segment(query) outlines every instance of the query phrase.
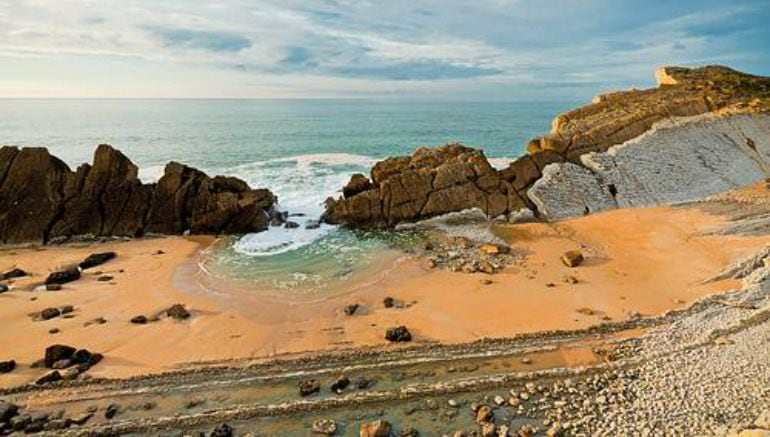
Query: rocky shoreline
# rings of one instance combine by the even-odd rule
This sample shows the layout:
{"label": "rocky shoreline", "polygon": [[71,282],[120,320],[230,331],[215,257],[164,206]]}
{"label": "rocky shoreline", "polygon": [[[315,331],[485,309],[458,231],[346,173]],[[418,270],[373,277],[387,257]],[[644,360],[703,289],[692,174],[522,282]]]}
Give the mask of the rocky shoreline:
{"label": "rocky shoreline", "polygon": [[100,145],[95,151],[93,164],[82,164],[74,172],[61,160],[53,156],[44,148],[20,148],[4,146],[0,150],[0,244],[50,243],[87,238],[135,237],[153,234],[203,234],[212,235],[263,231],[276,213],[273,208],[277,198],[267,189],[252,189],[244,182],[236,178],[219,176],[212,178],[193,168],[174,162],[168,164],[158,183],[144,184],[138,179],[136,166],[122,153],[108,145]]}
{"label": "rocky shoreline", "polygon": [[343,197],[327,200],[324,220],[350,227],[392,227],[470,208],[478,208],[488,216],[514,222],[535,217],[550,221],[564,219],[616,208],[675,203],[694,200],[760,181],[767,176],[767,164],[770,160],[770,79],[741,73],[725,67],[703,67],[693,69],[666,67],[656,72],[660,85],[654,89],[613,93],[597,97],[593,103],[556,117],[550,134],[530,141],[527,155],[514,160],[506,169],[498,170],[492,168],[482,151],[455,144],[434,149],[420,148],[410,156],[388,158],[373,167],[370,178],[360,174],[354,175],[342,191]]}

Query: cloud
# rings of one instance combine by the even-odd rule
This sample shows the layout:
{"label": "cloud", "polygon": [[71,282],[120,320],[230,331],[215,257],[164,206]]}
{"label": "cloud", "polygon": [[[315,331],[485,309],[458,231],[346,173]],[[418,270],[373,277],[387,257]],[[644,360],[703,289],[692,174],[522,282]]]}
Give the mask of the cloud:
{"label": "cloud", "polygon": [[215,52],[237,52],[253,46],[251,40],[243,35],[229,32],[213,31],[205,31],[175,28],[148,27],[148,30],[154,35],[161,40],[165,47],[176,48],[183,48],[200,49]]}
{"label": "cloud", "polygon": [[[158,77],[176,77],[182,89],[239,96],[289,93],[308,96],[393,95],[467,95],[480,98],[549,98],[554,95],[585,98],[612,88],[641,87],[653,84],[652,72],[657,65],[723,63],[758,74],[770,74],[770,4],[763,0],[681,0],[674,2],[645,2],[636,0],[480,0],[471,3],[459,0],[394,0],[386,2],[364,2],[353,0],[220,0],[213,2],[122,0],[0,0],[0,83],[26,83],[33,75],[40,86],[20,89],[15,94],[38,93],[54,82],[57,90],[66,88],[57,72],[72,71],[73,88],[93,84],[90,95],[103,95],[113,90],[150,89],[157,85],[159,94],[168,92]],[[114,83],[106,89],[94,66],[117,61],[122,69],[147,71],[144,75],[112,76]]]}
{"label": "cloud", "polygon": [[379,66],[349,66],[330,69],[329,74],[347,77],[370,78],[400,81],[418,81],[474,78],[499,74],[503,72],[497,69],[472,66],[455,65],[436,61],[412,61]]}

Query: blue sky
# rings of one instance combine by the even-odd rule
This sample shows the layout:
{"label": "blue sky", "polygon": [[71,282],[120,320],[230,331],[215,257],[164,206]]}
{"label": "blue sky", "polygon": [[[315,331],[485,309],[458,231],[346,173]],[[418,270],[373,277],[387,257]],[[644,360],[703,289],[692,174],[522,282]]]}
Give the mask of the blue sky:
{"label": "blue sky", "polygon": [[582,99],[607,90],[653,86],[652,70],[659,65],[724,64],[757,74],[770,76],[770,0],[645,0],[411,0],[367,1],[229,0],[191,1],[163,0],[0,0],[0,97],[364,97],[488,99]]}

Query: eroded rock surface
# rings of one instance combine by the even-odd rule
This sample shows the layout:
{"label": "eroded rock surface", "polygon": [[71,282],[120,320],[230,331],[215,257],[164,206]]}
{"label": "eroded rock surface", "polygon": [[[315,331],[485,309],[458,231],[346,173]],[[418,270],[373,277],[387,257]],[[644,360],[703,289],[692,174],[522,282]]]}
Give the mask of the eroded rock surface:
{"label": "eroded rock surface", "polygon": [[44,242],[83,235],[102,236],[140,236],[146,233],[180,234],[188,231],[194,234],[221,234],[255,232],[267,228],[268,214],[276,199],[268,189],[252,189],[240,179],[219,176],[212,178],[197,170],[175,162],[167,164],[163,177],[155,184],[143,184],[137,177],[138,169],[125,155],[108,145],[100,145],[96,150],[92,164],[83,164],[73,171],[62,161],[49,153],[46,148],[20,148],[7,146],[0,148],[0,243]]}

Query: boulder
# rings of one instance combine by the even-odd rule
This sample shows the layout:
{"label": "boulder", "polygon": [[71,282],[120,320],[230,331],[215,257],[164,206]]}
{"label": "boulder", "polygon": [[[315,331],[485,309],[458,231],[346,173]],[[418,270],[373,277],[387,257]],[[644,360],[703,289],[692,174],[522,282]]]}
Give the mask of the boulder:
{"label": "boulder", "polygon": [[567,267],[576,267],[580,265],[584,261],[584,257],[581,251],[577,250],[573,250],[566,252],[562,255],[561,260]]}
{"label": "boulder", "polygon": [[392,342],[408,342],[412,340],[412,336],[409,330],[404,326],[394,327],[388,328],[385,335],[385,339]]}
{"label": "boulder", "polygon": [[59,285],[70,282],[80,279],[81,275],[80,271],[77,267],[73,267],[61,271],[57,271],[52,273],[46,278],[45,283],[46,285],[55,284],[59,284]]}
{"label": "boulder", "polygon": [[364,175],[359,173],[354,173],[349,181],[343,188],[343,194],[344,198],[349,198],[353,196],[369,189],[373,188],[372,182]]}
{"label": "boulder", "polygon": [[388,421],[382,420],[372,421],[374,422],[362,423],[359,433],[360,437],[390,437],[392,428],[392,425]]}
{"label": "boulder", "polygon": [[59,344],[55,344],[46,348],[45,352],[44,363],[46,367],[51,368],[58,361],[65,359],[70,359],[77,350],[73,347]]}
{"label": "boulder", "polygon": [[80,269],[84,270],[93,267],[103,264],[110,260],[114,259],[118,255],[114,252],[102,252],[100,253],[95,253],[90,255],[83,261],[79,265]]}
{"label": "boulder", "polygon": [[222,234],[256,232],[266,229],[269,212],[277,199],[267,189],[252,190],[240,179],[217,176],[212,178],[197,170],[177,163],[170,163],[157,184],[143,184],[138,178],[138,169],[125,155],[108,145],[99,145],[94,153],[93,164],[83,164],[74,171],[43,148],[0,147],[0,243],[13,243],[62,241],[75,236],[140,236],[149,232],[171,234],[190,232],[194,234]]}

